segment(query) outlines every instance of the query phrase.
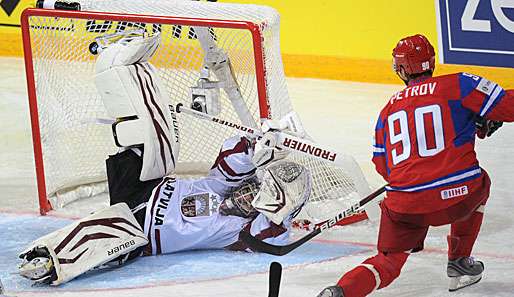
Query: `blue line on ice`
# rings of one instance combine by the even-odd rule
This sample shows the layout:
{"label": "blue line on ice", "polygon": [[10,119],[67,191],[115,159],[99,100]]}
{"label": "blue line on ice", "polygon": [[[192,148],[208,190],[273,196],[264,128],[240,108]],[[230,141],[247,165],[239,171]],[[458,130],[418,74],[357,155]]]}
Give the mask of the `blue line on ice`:
{"label": "blue line on ice", "polygon": [[[258,273],[266,271],[272,261],[279,261],[285,267],[319,262],[357,253],[366,250],[366,248],[350,245],[319,243],[309,243],[288,255],[281,257],[255,253],[234,252],[219,250],[198,251],[140,258],[130,264],[114,269],[93,271],[57,288],[50,289],[67,291],[95,289],[117,289],[157,285],[165,283],[176,283],[233,277],[239,275]],[[0,277],[7,291],[47,291],[49,287],[31,287],[31,282],[16,274],[18,261],[17,255],[31,242],[39,237],[69,224],[70,220],[52,217],[44,217],[32,215],[0,214]]]}

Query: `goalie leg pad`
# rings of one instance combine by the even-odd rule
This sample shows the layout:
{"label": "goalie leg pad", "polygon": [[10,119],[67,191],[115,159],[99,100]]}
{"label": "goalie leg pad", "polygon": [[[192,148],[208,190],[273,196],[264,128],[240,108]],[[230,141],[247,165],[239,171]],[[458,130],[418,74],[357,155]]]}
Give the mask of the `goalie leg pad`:
{"label": "goalie leg pad", "polygon": [[165,103],[165,90],[154,66],[146,61],[155,50],[155,43],[159,42],[154,38],[150,38],[144,42],[132,41],[127,44],[118,43],[114,44],[102,51],[96,63],[96,73],[95,82],[109,116],[118,119],[113,128],[117,146],[127,147],[139,145],[144,145],[143,166],[140,177],[141,182],[162,177],[173,173],[179,150],[179,143],[178,126],[173,106]]}
{"label": "goalie leg pad", "polygon": [[29,246],[25,251],[20,254],[20,258],[24,258],[34,250],[45,248],[49,253],[55,269],[56,278],[50,284],[57,285],[67,282],[91,269],[92,269],[148,244],[148,240],[128,207],[125,203],[120,203],[96,213],[38,239]]}

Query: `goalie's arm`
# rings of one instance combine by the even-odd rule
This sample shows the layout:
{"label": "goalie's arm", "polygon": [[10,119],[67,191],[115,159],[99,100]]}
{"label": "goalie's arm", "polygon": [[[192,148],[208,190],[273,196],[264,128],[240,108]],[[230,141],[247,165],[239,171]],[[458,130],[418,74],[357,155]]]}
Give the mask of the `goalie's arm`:
{"label": "goalie's arm", "polygon": [[238,241],[231,245],[226,248],[235,251],[258,252],[258,250],[255,250],[244,241],[241,237],[241,233],[248,233],[262,241],[268,244],[277,245],[282,245],[286,244],[289,240],[290,232],[290,222],[282,223],[279,225],[273,223],[265,216],[263,214],[259,214],[258,216],[246,225],[244,229],[240,232],[240,236]]}
{"label": "goalie's arm", "polygon": [[246,179],[250,178],[256,173],[256,166],[252,163],[253,149],[252,140],[244,136],[234,136],[225,140],[216,159],[209,172],[209,177],[214,178],[222,182],[231,186],[235,186]]}

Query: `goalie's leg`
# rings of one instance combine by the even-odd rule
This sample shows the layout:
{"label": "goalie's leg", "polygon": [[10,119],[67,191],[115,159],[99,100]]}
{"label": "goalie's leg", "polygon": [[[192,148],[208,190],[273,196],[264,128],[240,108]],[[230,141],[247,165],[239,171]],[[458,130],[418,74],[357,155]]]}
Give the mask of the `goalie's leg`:
{"label": "goalie's leg", "polygon": [[127,256],[135,255],[131,253],[146,245],[148,241],[139,224],[126,204],[120,203],[96,213],[38,239],[34,242],[19,256],[23,261],[18,272],[23,276],[38,281],[44,281],[54,285],[62,284],[76,277],[89,270],[116,259],[123,259]]}
{"label": "goalie's leg", "polygon": [[154,67],[148,61],[159,47],[160,35],[149,36],[145,35],[121,39],[102,50],[96,62],[96,71],[95,82],[109,116],[116,119],[113,129],[116,145],[120,147],[143,147],[143,164],[140,175],[140,180],[145,181],[163,177],[174,172],[175,164],[178,158],[179,142],[178,128],[173,106],[166,103],[165,90]]}

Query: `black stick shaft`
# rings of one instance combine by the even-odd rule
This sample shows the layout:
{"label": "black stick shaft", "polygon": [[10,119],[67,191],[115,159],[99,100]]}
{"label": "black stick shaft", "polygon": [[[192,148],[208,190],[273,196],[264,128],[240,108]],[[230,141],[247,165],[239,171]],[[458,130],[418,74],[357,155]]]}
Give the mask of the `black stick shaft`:
{"label": "black stick shaft", "polygon": [[272,262],[270,266],[269,281],[269,286],[268,297],[279,297],[280,282],[281,282],[282,267],[280,263],[276,262]]}
{"label": "black stick shaft", "polygon": [[323,222],[319,225],[310,233],[296,241],[283,246],[270,244],[256,238],[247,232],[241,231],[240,234],[240,239],[248,245],[252,250],[279,256],[285,255],[299,247],[325,230],[331,228],[343,219],[355,214],[357,212],[365,205],[377,197],[385,191],[385,185],[361,200],[357,203],[334,217],[334,218]]}

